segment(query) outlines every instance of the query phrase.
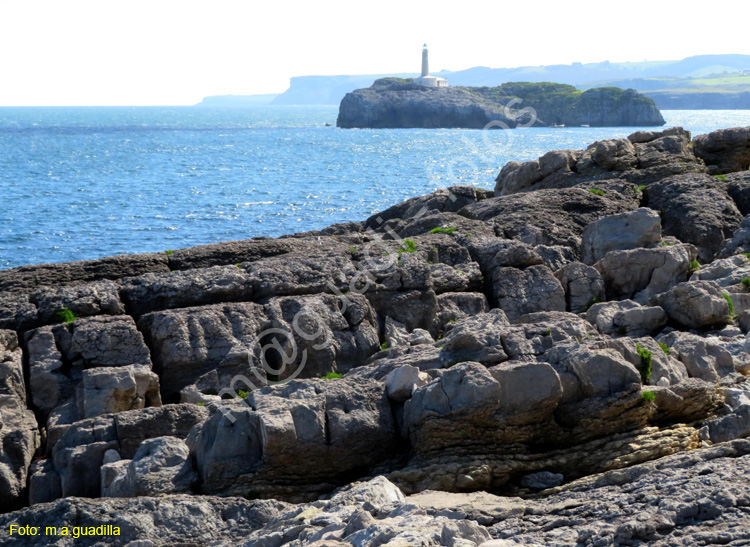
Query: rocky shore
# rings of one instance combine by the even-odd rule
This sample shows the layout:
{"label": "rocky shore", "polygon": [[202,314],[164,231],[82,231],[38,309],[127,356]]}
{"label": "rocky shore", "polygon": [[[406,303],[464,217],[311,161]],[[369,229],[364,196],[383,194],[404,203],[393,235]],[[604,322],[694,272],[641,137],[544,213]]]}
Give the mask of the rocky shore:
{"label": "rocky shore", "polygon": [[[396,205],[365,220],[275,239],[258,238],[173,251],[0,270],[0,544],[29,545],[397,546],[630,545],[746,545],[750,540],[750,382],[750,128],[727,129],[692,138],[689,132],[676,128],[594,143],[585,150],[554,150],[531,162],[510,162],[501,169],[493,192],[467,186],[444,189]],[[44,529],[116,526],[120,535],[49,536]],[[9,536],[10,525],[40,527],[38,535]]]}
{"label": "rocky shore", "polygon": [[470,128],[481,129],[493,122],[495,128],[507,128],[556,125],[601,127],[622,126],[661,126],[666,123],[653,100],[633,90],[624,90],[614,87],[596,88],[583,92],[568,84],[542,83],[508,83],[495,87],[425,87],[413,84],[407,79],[385,78],[374,81],[372,86],[347,93],[340,104],[337,126],[344,128]]}

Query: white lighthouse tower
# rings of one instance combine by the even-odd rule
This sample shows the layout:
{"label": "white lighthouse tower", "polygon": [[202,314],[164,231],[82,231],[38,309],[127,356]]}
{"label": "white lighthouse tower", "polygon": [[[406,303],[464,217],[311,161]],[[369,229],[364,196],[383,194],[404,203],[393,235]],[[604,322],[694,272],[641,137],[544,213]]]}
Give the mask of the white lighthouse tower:
{"label": "white lighthouse tower", "polygon": [[446,87],[449,85],[446,79],[430,76],[429,71],[428,49],[426,44],[424,44],[422,52],[422,63],[421,76],[413,80],[414,84],[430,87]]}

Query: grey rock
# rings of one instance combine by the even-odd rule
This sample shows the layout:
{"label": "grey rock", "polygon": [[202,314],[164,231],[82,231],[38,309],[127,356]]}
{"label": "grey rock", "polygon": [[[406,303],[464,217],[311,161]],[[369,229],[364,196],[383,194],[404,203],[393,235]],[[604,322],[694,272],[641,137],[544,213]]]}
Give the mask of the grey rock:
{"label": "grey rock", "polygon": [[648,247],[657,243],[661,240],[661,222],[658,213],[650,209],[642,208],[629,213],[623,213],[604,218],[592,223],[585,228],[582,235],[582,250],[583,262],[587,264],[593,264],[602,258],[609,252],[615,250],[623,250]]}
{"label": "grey rock", "polygon": [[690,271],[690,264],[696,257],[696,249],[691,245],[674,245],[649,249],[638,249],[619,251],[612,251],[594,265],[604,278],[607,300],[631,299],[642,304],[647,303],[651,297],[666,291],[675,285],[686,280]]}
{"label": "grey rock", "polygon": [[742,215],[750,215],[750,172],[746,171],[739,172],[730,174],[726,176],[727,186],[727,190],[730,196],[734,201]]}
{"label": "grey rock", "polygon": [[122,460],[101,466],[102,477],[109,475],[109,470],[114,470],[113,476],[108,476],[108,481],[102,480],[102,497],[122,497],[153,496],[169,494],[189,493],[192,485],[197,481],[197,474],[193,468],[189,449],[183,440],[171,436],[144,440],[132,460]]}
{"label": "grey rock", "polygon": [[606,299],[604,282],[599,272],[594,268],[579,262],[571,262],[555,272],[555,276],[560,282],[565,292],[566,309],[574,313],[584,312],[593,305]]}
{"label": "grey rock", "polygon": [[129,313],[139,315],[149,312],[221,302],[252,300],[254,277],[247,271],[234,265],[164,273],[150,273],[142,276],[126,279],[121,282],[121,294]]}
{"label": "grey rock", "polygon": [[704,280],[705,281],[712,281],[722,287],[729,287],[732,285],[740,284],[745,277],[750,277],[750,261],[747,257],[740,255],[713,261],[709,264],[703,265],[693,273],[690,279],[692,281]]}
{"label": "grey rock", "polygon": [[[524,190],[543,179],[543,175],[540,169],[540,161],[534,160],[525,162],[510,161],[502,168],[496,180],[495,192],[495,196],[502,196],[519,192]],[[554,160],[549,163],[556,163]],[[546,166],[547,170],[550,167]]]}
{"label": "grey rock", "polygon": [[547,471],[543,471],[524,476],[521,480],[521,486],[536,490],[542,490],[559,486],[564,482],[564,475],[558,473],[554,473]]}
{"label": "grey rock", "polygon": [[649,307],[641,306],[641,307],[618,311],[612,318],[612,324],[615,332],[619,334],[624,334],[637,337],[650,335],[658,333],[667,323],[667,315],[663,308],[657,306]]}
{"label": "grey rock", "polygon": [[165,311],[146,314],[139,319],[138,326],[145,335],[153,352],[155,371],[159,374],[162,392],[166,402],[174,402],[181,388],[191,384],[209,371],[216,370],[218,374],[215,391],[228,386],[234,375],[243,374],[250,378],[254,377],[250,356],[259,358],[252,353],[259,334],[269,326],[263,306],[252,303],[235,303]]}
{"label": "grey rock", "polygon": [[414,329],[410,337],[410,345],[414,346],[417,345],[430,344],[434,343],[434,339],[432,337],[429,332],[423,329]]}
{"label": "grey rock", "polygon": [[560,190],[542,190],[532,193],[523,193],[487,199],[463,208],[458,213],[468,218],[485,221],[493,224],[498,235],[508,239],[513,239],[532,245],[563,245],[579,250],[581,233],[587,225],[603,217],[637,209],[637,204],[631,202],[630,198],[614,192],[598,196],[578,187]]}
{"label": "grey rock", "polygon": [[494,271],[492,282],[492,290],[494,302],[505,312],[509,319],[513,320],[525,314],[543,311],[565,311],[566,306],[564,289],[558,280],[546,266],[532,266],[524,270],[508,267],[499,268]]}
{"label": "grey rock", "polygon": [[389,399],[398,403],[402,403],[411,397],[414,390],[428,382],[429,377],[417,368],[409,365],[405,365],[394,369],[389,373],[385,379],[386,389]]}
{"label": "grey rock", "polygon": [[0,274],[0,292],[28,293],[44,286],[58,287],[65,285],[73,285],[87,282],[105,280],[113,280],[140,275],[151,272],[169,272],[169,260],[167,255],[162,253],[143,253],[145,254],[121,255],[92,260],[25,266],[4,270]]}
{"label": "grey rock", "polygon": [[227,407],[225,412],[217,412],[189,437],[188,443],[194,456],[201,479],[203,492],[227,495],[252,495],[300,500],[316,499],[320,494],[344,483],[353,471],[374,466],[391,453],[396,437],[392,413],[383,382],[370,380],[345,380],[299,380],[250,392],[246,402],[237,402]]}
{"label": "grey rock", "polygon": [[718,254],[718,258],[724,258],[739,254],[742,254],[750,252],[750,214],[743,219],[738,230],[734,232],[733,237],[724,240]]}
{"label": "grey rock", "polygon": [[76,285],[57,287],[44,287],[30,294],[30,301],[37,306],[39,319],[42,324],[56,323],[60,321],[58,314],[65,309],[69,310],[78,317],[101,315],[120,315],[125,313],[125,308],[120,299],[117,284],[112,281],[104,280]]}
{"label": "grey rock", "polygon": [[[155,498],[151,497],[90,499],[82,498],[72,498],[36,506],[12,513],[0,515],[3,529],[8,530],[10,524],[40,526],[68,527],[70,535],[52,538],[43,533],[14,539],[16,545],[23,547],[45,547],[50,545],[91,547],[97,545],[144,547],[155,545],[219,545],[228,547],[244,541],[251,533],[282,514],[290,506],[274,500],[247,500],[236,498],[223,498],[207,496],[174,495]],[[98,527],[108,525],[119,528],[120,535],[103,535],[84,536],[74,539],[72,533],[73,527]]]}
{"label": "grey rock", "polygon": [[438,310],[437,319],[440,330],[445,330],[446,326],[461,319],[474,316],[489,310],[489,306],[486,297],[481,293],[445,293],[437,296]]}
{"label": "grey rock", "polygon": [[721,345],[717,339],[705,338],[689,333],[675,331],[659,338],[660,342],[666,344],[670,350],[670,355],[675,357],[684,364],[690,377],[697,378],[711,382],[717,382],[723,377],[735,372],[734,360],[732,354]]}
{"label": "grey rock", "polygon": [[26,408],[26,398],[22,359],[22,352],[18,345],[18,339],[15,332],[0,329],[0,510],[5,511],[18,507],[23,503],[27,490],[28,470],[35,452],[41,441],[34,413]]}
{"label": "grey rock", "polygon": [[718,284],[712,281],[689,281],[677,285],[665,293],[659,295],[652,300],[662,307],[670,319],[688,328],[700,329],[719,324],[726,324],[729,320],[729,307],[721,288]]}
{"label": "grey rock", "polygon": [[8,329],[20,331],[30,329],[39,326],[36,306],[31,302],[27,294],[17,294],[0,292],[0,329]]}
{"label": "grey rock", "polygon": [[702,159],[708,167],[711,174],[721,174],[747,170],[750,165],[750,128],[746,127],[723,129],[695,137],[694,142],[694,148],[696,156]]}
{"label": "grey rock", "polygon": [[695,244],[699,252],[699,261],[710,262],[719,250],[724,239],[732,236],[739,226],[742,218],[726,189],[726,183],[710,176],[693,174],[670,177],[662,180],[648,187],[648,207],[661,212],[663,233],[677,237],[682,242]]}

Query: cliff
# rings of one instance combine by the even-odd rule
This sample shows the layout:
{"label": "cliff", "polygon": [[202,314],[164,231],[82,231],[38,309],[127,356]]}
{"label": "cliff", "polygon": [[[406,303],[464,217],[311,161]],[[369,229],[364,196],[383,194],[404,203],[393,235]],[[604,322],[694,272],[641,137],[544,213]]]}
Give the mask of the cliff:
{"label": "cliff", "polygon": [[[479,66],[459,71],[440,71],[433,75],[449,79],[454,86],[494,86],[513,81],[546,82],[550,81],[574,85],[582,89],[593,87],[614,86],[645,91],[658,89],[649,85],[650,80],[679,79],[684,83],[685,79],[722,72],[731,72],[750,68],[750,55],[700,55],[686,58],[682,60],[611,63],[607,61],[596,63],[574,63],[567,65],[549,65],[506,68],[492,68]],[[289,88],[274,100],[274,104],[285,105],[320,104],[339,105],[346,93],[371,85],[374,80],[390,75],[369,75],[301,76],[291,78]],[[402,77],[411,77],[419,74],[396,74]]]}
{"label": "cliff", "polygon": [[[498,175],[494,191],[465,186],[443,189],[399,203],[365,220],[275,239],[260,238],[157,253],[0,270],[0,512],[1,542],[16,545],[353,545],[498,546],[510,538],[518,545],[744,545],[750,538],[746,478],[750,465],[750,340],[750,175],[750,128],[733,128],[699,136],[674,128],[595,142],[584,150],[553,150],[529,162],[509,162]],[[110,525],[120,527],[120,536],[51,537],[43,534],[10,537],[11,525],[70,527]]]}
{"label": "cliff", "polygon": [[[576,126],[587,125],[595,127],[610,126],[658,126],[666,123],[653,101],[632,90],[625,91],[617,88],[596,88],[583,92],[570,85],[547,83],[510,83],[495,87],[454,87],[432,88],[413,85],[408,80],[388,78],[378,80],[370,87],[349,92],[341,102],[337,125],[343,128],[483,128],[490,122],[497,121],[512,129],[520,125],[552,126],[557,125]],[[536,110],[536,120],[530,118],[528,106]]]}

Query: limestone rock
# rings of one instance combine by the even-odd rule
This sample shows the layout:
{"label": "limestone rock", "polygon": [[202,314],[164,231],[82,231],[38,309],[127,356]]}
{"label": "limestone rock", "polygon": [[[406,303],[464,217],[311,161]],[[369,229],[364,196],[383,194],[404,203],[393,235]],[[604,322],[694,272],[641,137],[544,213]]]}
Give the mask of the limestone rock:
{"label": "limestone rock", "polygon": [[546,266],[532,266],[524,270],[506,267],[496,269],[493,275],[492,286],[493,298],[497,306],[505,312],[509,319],[513,320],[525,314],[543,311],[562,311],[566,310],[565,295],[563,288],[558,280]]}
{"label": "limestone rock", "polygon": [[675,285],[686,280],[691,267],[691,261],[696,258],[696,249],[691,245],[675,245],[648,249],[638,249],[619,251],[612,251],[594,265],[604,278],[607,300],[624,299],[632,299],[639,303],[647,303],[651,297],[666,291]]}
{"label": "limestone rock", "polygon": [[590,224],[584,230],[582,236],[582,250],[583,262],[590,265],[598,261],[611,251],[648,247],[657,243],[661,240],[661,224],[659,214],[651,209],[641,208],[635,211],[606,217]]}
{"label": "limestone rock", "polygon": [[750,214],[743,219],[743,220],[739,227],[730,238],[724,240],[718,254],[718,258],[724,258],[739,254],[750,252]]}
{"label": "limestone rock", "polygon": [[465,207],[458,212],[465,217],[485,221],[494,225],[498,235],[510,239],[514,239],[532,245],[563,245],[580,250],[580,240],[584,227],[601,218],[632,210],[638,208],[629,199],[617,193],[608,193],[601,197],[579,188],[559,190],[542,190],[532,193],[522,193],[488,199]]}
{"label": "limestone rock", "polygon": [[599,272],[594,268],[579,262],[571,262],[555,272],[555,276],[560,282],[565,292],[566,309],[574,313],[584,312],[593,305],[606,299],[604,282]]}
{"label": "limestone rock", "polygon": [[22,352],[18,345],[18,338],[14,331],[0,330],[0,511],[6,511],[22,505],[27,489],[28,470],[35,452],[41,441],[34,413],[26,408],[25,384],[23,375]]}
{"label": "limestone rock", "polygon": [[696,156],[702,159],[709,168],[711,174],[721,174],[747,170],[750,165],[750,128],[744,126],[743,128],[721,129],[705,135],[699,135],[694,140],[694,148]]}
{"label": "limestone rock", "polygon": [[731,237],[740,224],[742,217],[727,192],[725,183],[707,175],[678,175],[660,181],[648,187],[648,207],[661,212],[663,233],[677,237],[682,243],[693,243],[698,249],[701,262],[710,262],[718,251],[724,239]]}
{"label": "limestone rock", "polygon": [[396,437],[393,419],[384,383],[377,381],[351,381],[343,380],[296,381],[251,392],[246,403],[239,402],[227,408],[225,412],[217,412],[189,437],[188,443],[195,457],[204,492],[226,495],[254,495],[300,500],[317,498],[320,494],[344,483],[354,470],[374,466],[389,454]]}
{"label": "limestone rock", "polygon": [[108,470],[114,466],[116,473],[109,477],[109,482],[102,481],[102,497],[122,497],[153,496],[169,494],[189,493],[191,487],[197,480],[197,475],[193,467],[188,447],[183,440],[173,437],[160,437],[144,440],[132,460],[122,460],[102,466],[102,477],[108,475]]}
{"label": "limestone rock", "polygon": [[711,338],[703,338],[693,334],[674,331],[662,337],[659,340],[670,348],[670,354],[682,362],[685,366],[690,377],[697,378],[711,382],[717,382],[723,377],[735,372],[734,360],[730,352],[725,349],[718,341]]}
{"label": "limestone rock", "polygon": [[729,309],[728,302],[724,297],[721,287],[713,281],[689,281],[677,285],[668,291],[654,298],[655,302],[662,307],[670,319],[688,328],[704,328],[719,324],[726,324],[729,320]]}

